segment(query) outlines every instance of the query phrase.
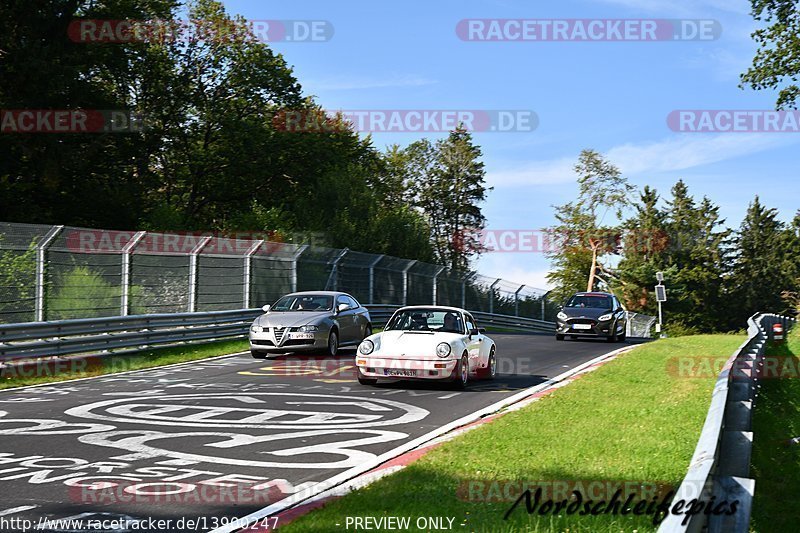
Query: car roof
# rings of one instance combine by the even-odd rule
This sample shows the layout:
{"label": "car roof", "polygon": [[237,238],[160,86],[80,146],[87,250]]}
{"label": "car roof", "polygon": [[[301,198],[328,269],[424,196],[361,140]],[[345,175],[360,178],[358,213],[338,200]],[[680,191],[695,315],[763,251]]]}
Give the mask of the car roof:
{"label": "car roof", "polygon": [[461,308],[453,307],[449,306],[433,305],[416,305],[414,306],[405,306],[396,310],[399,311],[405,310],[424,309],[431,309],[447,311],[452,311],[462,313],[466,313],[470,314],[469,312]]}
{"label": "car roof", "polygon": [[336,296],[340,295],[344,295],[352,297],[350,294],[344,292],[336,291],[327,291],[321,290],[323,291],[302,291],[289,293],[283,296],[292,296],[313,295]]}
{"label": "car roof", "polygon": [[572,295],[575,296],[614,296],[610,293],[604,292],[579,292]]}

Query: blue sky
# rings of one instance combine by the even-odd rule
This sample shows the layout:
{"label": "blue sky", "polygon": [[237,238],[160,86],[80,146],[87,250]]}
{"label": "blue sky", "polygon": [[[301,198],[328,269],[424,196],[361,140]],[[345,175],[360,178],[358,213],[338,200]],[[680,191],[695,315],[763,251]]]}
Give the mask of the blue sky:
{"label": "blue sky", "polygon": [[[526,0],[406,0],[398,3],[360,0],[275,2],[264,0],[225,0],[226,9],[250,19],[306,19],[331,21],[336,33],[330,41],[319,43],[272,43],[293,68],[305,90],[327,109],[533,109],[539,116],[539,127],[532,132],[474,134],[483,151],[488,185],[495,187],[484,206],[488,229],[537,229],[553,224],[553,206],[572,199],[577,189],[571,168],[582,148],[593,148],[605,154],[635,186],[654,185],[664,197],[677,179],[683,178],[696,197],[707,195],[718,204],[730,226],[738,226],[750,201],[757,193],[766,205],[777,208],[787,221],[800,206],[800,182],[795,178],[799,133],[676,133],[667,128],[666,117],[674,109],[772,109],[776,94],[738,89],[738,77],[749,65],[756,47],[749,36],[755,27],[747,0],[619,0],[546,2]],[[722,26],[721,38],[712,41],[656,42],[464,42],[455,35],[456,23],[464,18],[661,18],[716,19]],[[475,264],[481,273],[546,289],[547,258],[537,253],[488,253]],[[446,133],[383,133],[372,136],[378,149],[394,143],[404,145],[421,137],[438,138]]]}

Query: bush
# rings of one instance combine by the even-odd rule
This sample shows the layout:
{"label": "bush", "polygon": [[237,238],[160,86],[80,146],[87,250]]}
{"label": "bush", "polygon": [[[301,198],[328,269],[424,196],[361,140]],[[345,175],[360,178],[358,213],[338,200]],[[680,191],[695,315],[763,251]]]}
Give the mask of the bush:
{"label": "bush", "polygon": [[[59,277],[55,294],[47,298],[46,320],[89,318],[120,315],[121,301],[121,288],[108,282],[98,273],[85,266],[77,266]],[[131,302],[136,301],[135,297],[141,292],[139,287],[131,286]],[[137,314],[143,311],[132,305],[131,314]]]}

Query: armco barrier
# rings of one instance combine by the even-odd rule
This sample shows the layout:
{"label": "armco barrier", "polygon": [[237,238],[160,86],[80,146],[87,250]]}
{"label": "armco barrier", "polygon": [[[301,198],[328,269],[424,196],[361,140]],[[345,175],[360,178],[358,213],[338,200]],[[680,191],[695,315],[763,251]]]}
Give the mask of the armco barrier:
{"label": "armco barrier", "polygon": [[[245,336],[253,319],[263,313],[260,308],[225,311],[141,315],[9,324],[0,324],[0,363],[14,360],[101,352],[124,349],[136,349],[190,342],[195,343]],[[553,323],[522,317],[473,312],[480,325],[488,325],[523,331],[553,332],[555,327]],[[368,305],[373,325],[382,327],[399,306]]]}
{"label": "armco barrier", "polygon": [[752,413],[757,397],[758,384],[757,369],[762,366],[765,347],[774,323],[781,323],[786,331],[794,319],[772,314],[756,314],[748,320],[748,338],[726,362],[718,377],[712,393],[711,404],[687,473],[676,493],[672,505],[681,500],[687,503],[694,499],[709,502],[713,496],[715,502],[739,500],[736,513],[732,515],[708,515],[704,511],[691,516],[685,524],[686,515],[669,515],[660,525],[658,533],[675,533],[707,531],[711,533],[725,532],[742,533],[749,531],[750,514],[755,485],[755,481],[749,477],[750,462],[753,437],[751,423]]}

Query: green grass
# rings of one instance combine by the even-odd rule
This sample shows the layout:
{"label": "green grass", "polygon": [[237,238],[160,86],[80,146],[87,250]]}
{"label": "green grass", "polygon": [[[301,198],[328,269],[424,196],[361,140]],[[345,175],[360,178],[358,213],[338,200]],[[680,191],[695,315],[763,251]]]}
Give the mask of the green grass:
{"label": "green grass", "polygon": [[247,339],[235,339],[210,343],[157,349],[128,355],[111,355],[100,358],[64,360],[56,365],[51,362],[42,362],[40,367],[19,370],[9,367],[4,369],[0,383],[0,390],[24,386],[56,382],[115,373],[125,371],[142,369],[201,359],[250,350]]}
{"label": "green grass", "polygon": [[[800,520],[800,508],[792,504],[792,497],[800,492],[800,445],[788,445],[787,440],[800,436],[800,379],[796,375],[783,379],[765,379],[761,381],[762,388],[756,402],[753,418],[753,446],[751,462],[751,475],[755,480],[755,494],[751,518],[751,530],[764,533],[771,532],[797,531]],[[800,364],[797,357],[800,353],[800,328],[796,327],[790,332],[786,344],[769,344],[766,355],[786,357],[797,369]]]}
{"label": "green grass", "polygon": [[410,466],[281,527],[283,533],[344,531],[347,516],[412,516],[439,516],[455,518],[455,531],[589,531],[593,532],[650,531],[656,529],[650,516],[529,516],[521,504],[506,522],[503,517],[513,501],[473,502],[457,495],[458,487],[469,481],[606,480],[656,482],[676,486],[684,478],[708,409],[716,375],[699,378],[680,377],[670,371],[672,358],[689,355],[726,360],[744,340],[744,336],[704,335],[661,340],[639,347],[548,396],[440,446]]}

